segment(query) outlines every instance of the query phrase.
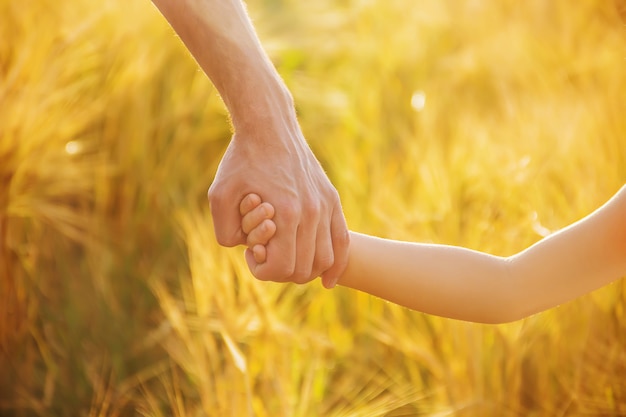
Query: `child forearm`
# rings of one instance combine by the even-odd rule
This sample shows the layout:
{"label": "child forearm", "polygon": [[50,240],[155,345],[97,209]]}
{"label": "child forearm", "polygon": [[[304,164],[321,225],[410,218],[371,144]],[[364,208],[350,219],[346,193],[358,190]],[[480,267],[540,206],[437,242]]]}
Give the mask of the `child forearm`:
{"label": "child forearm", "polygon": [[596,211],[579,221],[542,240],[520,253],[509,258],[510,263],[511,279],[515,286],[515,292],[524,298],[521,314],[525,316],[571,300],[605,285],[626,275],[626,188],[623,187],[614,197]]}
{"label": "child forearm", "polygon": [[500,305],[506,304],[504,298],[509,297],[506,259],[459,247],[440,245],[401,242],[377,238],[356,233],[352,233],[348,268],[339,281],[340,285],[360,290],[414,310],[445,317],[478,322],[492,322],[511,321],[511,317],[506,316],[507,311],[501,311]]}
{"label": "child forearm", "polygon": [[352,238],[349,266],[339,283],[377,296],[412,309],[435,315],[464,320],[491,323],[512,321],[546,309],[575,298],[604,285],[626,274],[626,192],[623,188],[615,197],[595,212],[580,221],[537,243],[519,254],[506,258],[499,257],[459,247],[391,241],[353,233]]}

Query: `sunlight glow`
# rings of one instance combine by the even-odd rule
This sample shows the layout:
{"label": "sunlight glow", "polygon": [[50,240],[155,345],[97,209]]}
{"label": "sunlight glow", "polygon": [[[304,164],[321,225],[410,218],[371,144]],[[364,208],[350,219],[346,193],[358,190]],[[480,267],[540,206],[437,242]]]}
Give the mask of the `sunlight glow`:
{"label": "sunlight glow", "polygon": [[66,153],[70,155],[75,155],[81,152],[83,148],[83,147],[80,142],[74,141],[70,141],[66,143],[65,148]]}
{"label": "sunlight glow", "polygon": [[411,98],[411,105],[417,112],[422,111],[425,106],[426,98],[426,96],[424,92],[419,90],[414,92]]}

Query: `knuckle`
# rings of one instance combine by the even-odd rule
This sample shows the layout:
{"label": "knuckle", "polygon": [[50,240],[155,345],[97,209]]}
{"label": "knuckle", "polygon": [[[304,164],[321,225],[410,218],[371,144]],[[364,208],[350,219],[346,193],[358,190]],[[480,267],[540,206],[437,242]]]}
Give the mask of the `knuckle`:
{"label": "knuckle", "polygon": [[264,281],[280,282],[282,283],[286,282],[290,282],[294,272],[294,268],[284,264],[277,265],[276,261],[272,261],[266,260],[266,267],[256,271],[253,275],[258,279]]}
{"label": "knuckle", "polygon": [[283,202],[278,206],[276,210],[279,215],[283,220],[285,222],[289,224],[297,222],[300,215],[300,210],[296,204],[292,202]]}
{"label": "knuckle", "polygon": [[321,212],[321,208],[319,204],[315,201],[311,200],[307,201],[305,201],[302,205],[302,213],[303,217],[308,218],[318,218]]}
{"label": "knuckle", "polygon": [[276,275],[275,276],[277,281],[282,282],[295,282],[294,279],[297,275],[297,273],[294,267],[285,265],[279,270],[278,270]]}
{"label": "knuckle", "polygon": [[336,233],[336,234],[333,238],[333,243],[336,249],[345,249],[349,246],[350,242],[350,234],[348,230],[345,229],[340,232]]}
{"label": "knuckle", "polygon": [[335,207],[335,206],[340,205],[340,197],[338,192],[335,188],[331,186],[324,195],[325,200],[330,206]]}
{"label": "knuckle", "polygon": [[292,282],[299,285],[305,284],[309,282],[309,278],[305,276],[295,275],[289,280]]}
{"label": "knuckle", "polygon": [[225,238],[219,234],[216,234],[216,241],[217,241],[219,245],[223,246],[227,246],[227,242]]}
{"label": "knuckle", "polygon": [[237,245],[238,241],[234,236],[230,236],[222,234],[216,234],[216,239],[218,243],[222,246],[227,247],[233,247]]}
{"label": "knuckle", "polygon": [[215,184],[217,183],[213,183],[209,188],[207,194],[209,201],[214,201],[217,197],[218,199],[219,191],[219,187]]}
{"label": "knuckle", "polygon": [[210,206],[212,210],[216,210],[218,208],[223,206],[226,201],[226,195],[218,188],[210,188],[207,194]]}
{"label": "knuckle", "polygon": [[318,257],[316,264],[316,270],[322,272],[323,272],[329,269],[333,266],[334,262],[334,256],[331,251],[331,253],[330,254],[326,254]]}
{"label": "knuckle", "polygon": [[289,281],[290,281],[297,284],[304,284],[309,282],[315,277],[311,277],[312,270],[308,269],[298,269],[294,271],[294,273],[290,276]]}
{"label": "knuckle", "polygon": [[265,272],[253,271],[252,273],[255,278],[261,281],[266,281],[264,282],[270,281],[274,281],[271,279],[271,275],[269,275]]}

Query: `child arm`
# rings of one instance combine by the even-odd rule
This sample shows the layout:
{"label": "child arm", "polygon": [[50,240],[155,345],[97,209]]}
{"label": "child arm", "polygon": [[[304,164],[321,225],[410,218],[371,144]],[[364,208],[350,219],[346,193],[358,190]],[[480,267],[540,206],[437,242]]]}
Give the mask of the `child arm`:
{"label": "child arm", "polygon": [[626,186],[608,202],[589,216],[540,241],[518,254],[505,258],[455,246],[399,242],[352,233],[348,268],[340,279],[339,284],[367,292],[403,306],[430,314],[457,319],[488,323],[513,321],[573,299],[609,283],[626,273]]}

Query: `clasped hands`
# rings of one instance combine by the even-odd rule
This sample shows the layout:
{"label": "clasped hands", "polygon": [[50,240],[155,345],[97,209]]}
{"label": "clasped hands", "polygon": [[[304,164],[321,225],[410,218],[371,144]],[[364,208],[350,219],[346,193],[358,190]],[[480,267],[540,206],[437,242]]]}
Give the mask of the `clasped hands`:
{"label": "clasped hands", "polygon": [[[349,234],[337,192],[329,180],[303,138],[282,142],[251,141],[247,136],[235,134],[221,162],[209,192],[209,198],[217,242],[224,246],[248,245],[245,257],[251,272],[258,279],[266,281],[306,283],[321,275],[324,287],[333,288],[346,267],[348,256]],[[255,217],[245,216],[254,209]]]}

